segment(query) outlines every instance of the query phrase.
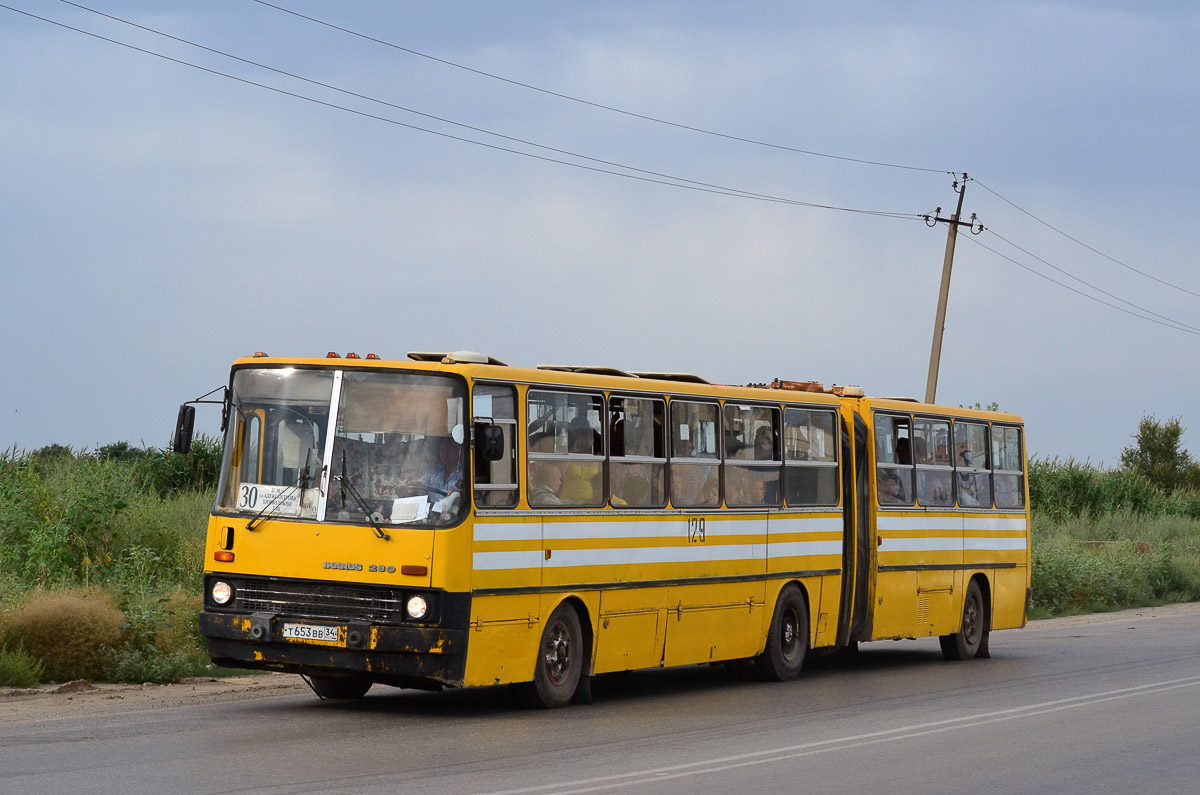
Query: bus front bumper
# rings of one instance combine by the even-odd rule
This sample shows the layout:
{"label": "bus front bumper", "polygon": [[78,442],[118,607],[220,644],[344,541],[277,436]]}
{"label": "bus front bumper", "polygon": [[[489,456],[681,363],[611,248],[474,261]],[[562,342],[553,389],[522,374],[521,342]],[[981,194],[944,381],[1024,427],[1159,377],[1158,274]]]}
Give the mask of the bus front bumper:
{"label": "bus front bumper", "polygon": [[213,662],[224,667],[262,669],[321,676],[350,676],[403,687],[431,688],[440,685],[455,687],[462,685],[465,668],[466,632],[459,630],[431,627],[382,626],[352,622],[338,626],[338,640],[326,643],[284,639],[284,624],[311,624],[312,620],[265,613],[218,612],[206,610],[200,613],[199,627]]}

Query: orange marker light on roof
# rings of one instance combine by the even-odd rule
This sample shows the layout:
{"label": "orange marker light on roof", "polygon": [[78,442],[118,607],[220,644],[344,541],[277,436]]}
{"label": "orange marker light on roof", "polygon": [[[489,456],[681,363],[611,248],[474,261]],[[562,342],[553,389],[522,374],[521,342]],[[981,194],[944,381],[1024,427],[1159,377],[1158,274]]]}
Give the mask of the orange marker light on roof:
{"label": "orange marker light on roof", "polygon": [[267,353],[260,351],[256,351],[253,355],[254,358],[258,358],[267,357],[268,355]]}
{"label": "orange marker light on roof", "polygon": [[356,352],[349,352],[346,356],[347,359],[357,359],[359,358]]}
{"label": "orange marker light on roof", "polygon": [[365,358],[365,359],[370,360],[378,360],[379,358],[376,354],[372,353],[368,353]]}
{"label": "orange marker light on roof", "polygon": [[339,355],[335,352],[331,351],[326,354],[326,358],[340,358]]}

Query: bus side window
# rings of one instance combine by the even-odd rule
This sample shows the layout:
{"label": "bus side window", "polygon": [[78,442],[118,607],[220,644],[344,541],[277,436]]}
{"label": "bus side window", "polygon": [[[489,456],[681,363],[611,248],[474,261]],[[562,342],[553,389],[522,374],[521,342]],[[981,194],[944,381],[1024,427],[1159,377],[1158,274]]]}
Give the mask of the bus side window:
{"label": "bus side window", "polygon": [[472,407],[474,439],[474,497],[478,507],[514,507],[518,500],[517,463],[517,431],[515,387],[507,386],[479,384],[474,386]]}
{"label": "bus side window", "polygon": [[784,473],[785,495],[789,506],[837,505],[839,494],[835,413],[831,411],[802,409],[787,407],[784,413],[784,449],[785,469]]}
{"label": "bus side window", "polygon": [[610,429],[610,456],[609,469],[610,499],[613,507],[661,507],[666,504],[665,485],[666,461],[663,438],[665,405],[662,399],[623,397],[611,397],[609,401]]}
{"label": "bus side window", "polygon": [[719,410],[717,404],[692,402],[675,399],[670,402],[671,432],[670,484],[671,502],[676,507],[715,508],[721,505],[719,471],[720,461],[718,447]]}
{"label": "bus side window", "polygon": [[877,490],[879,505],[912,505],[914,496],[911,439],[911,418],[907,415],[896,415],[877,413],[875,417],[875,447],[877,470]]}
{"label": "bus side window", "polygon": [[[549,505],[600,507],[607,501],[604,489],[603,465],[605,460],[602,434],[603,399],[601,395],[566,392],[555,392],[530,389],[526,402],[529,475],[529,502],[536,507]],[[556,487],[550,480],[559,480],[559,474],[561,478]],[[548,462],[557,466],[545,466]]]}
{"label": "bus side window", "polygon": [[773,407],[755,406],[744,406],[726,403],[724,413],[726,503],[731,506],[777,506],[781,504],[780,481],[782,459],[779,450],[779,410]]}
{"label": "bus side window", "polygon": [[988,458],[989,449],[988,440],[988,426],[982,423],[954,420],[954,440],[955,444],[954,463],[955,464],[959,507],[992,507],[991,480]]}
{"label": "bus side window", "polygon": [[914,423],[912,445],[916,466],[918,504],[926,506],[954,506],[953,481],[953,470],[949,450],[950,421],[946,420],[917,417]]}
{"label": "bus side window", "polygon": [[1024,485],[1023,459],[1021,443],[1021,429],[1016,427],[992,425],[992,461],[996,508],[1018,509],[1024,507],[1025,494]]}

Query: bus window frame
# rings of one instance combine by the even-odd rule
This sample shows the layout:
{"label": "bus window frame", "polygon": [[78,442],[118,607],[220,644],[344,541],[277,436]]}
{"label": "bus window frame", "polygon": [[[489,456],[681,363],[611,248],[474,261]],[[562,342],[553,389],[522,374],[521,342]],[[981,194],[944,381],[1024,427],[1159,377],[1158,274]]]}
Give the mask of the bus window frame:
{"label": "bus window frame", "polygon": [[[555,462],[564,464],[559,496],[567,484],[566,474],[572,464],[583,465],[596,464],[599,468],[599,482],[592,485],[597,500],[588,503],[574,502],[563,502],[559,504],[530,506],[538,510],[571,510],[603,508],[608,505],[607,448],[607,401],[603,390],[596,389],[563,387],[558,385],[530,384],[525,393],[524,408],[525,420],[524,439],[526,447],[525,498],[527,502],[533,481],[529,471],[539,462]],[[531,422],[530,404],[536,394],[564,395],[598,400],[600,444],[600,454],[578,454],[570,452],[570,427],[564,429],[568,437],[568,451],[564,453],[535,451],[530,443],[529,432]],[[555,422],[555,436],[557,436],[557,422]],[[592,433],[596,433],[597,429],[591,428]]]}
{"label": "bus window frame", "polygon": [[[988,420],[960,417],[953,417],[953,434],[954,452],[952,457],[955,471],[955,501],[958,509],[977,510],[994,510],[993,480],[991,466],[991,424]],[[982,427],[985,436],[983,445],[985,459],[983,467],[959,465],[960,452],[958,448],[960,443],[958,429],[960,425],[968,427]],[[963,504],[963,491],[964,477],[971,477],[976,483],[981,475],[987,476],[986,502],[981,501],[976,505]]]}
{"label": "bus window frame", "polygon": [[[667,407],[667,414],[670,431],[665,440],[668,446],[668,473],[667,493],[669,504],[674,507],[695,510],[718,510],[723,505],[724,489],[724,481],[722,463],[722,410],[720,401],[699,396],[669,396]],[[677,456],[675,407],[677,403],[683,406],[693,405],[711,407],[714,415],[714,444],[716,449],[711,456]],[[707,468],[702,486],[708,483],[715,472],[717,491],[715,502],[675,502],[676,466],[682,474],[683,468]],[[694,440],[688,440],[692,442],[694,452]]]}
{"label": "bus window frame", "polygon": [[[913,418],[910,430],[910,454],[915,471],[913,477],[915,504],[925,508],[944,509],[953,509],[956,504],[956,482],[954,460],[950,451],[953,443],[953,417],[946,415],[917,414]],[[936,449],[933,456],[934,463],[922,464],[917,452],[917,424],[925,422],[945,425],[947,436],[947,464],[936,463]],[[923,473],[946,473],[947,498],[940,502],[933,501],[927,502],[922,499],[922,486],[921,482]]]}
{"label": "bus window frame", "polygon": [[[605,449],[607,453],[605,471],[606,492],[609,504],[615,508],[632,508],[661,509],[666,507],[670,491],[668,462],[669,458],[668,442],[666,438],[668,409],[666,397],[660,394],[615,392],[607,396],[605,410],[608,420]],[[614,441],[613,425],[615,424],[613,400],[625,401],[632,400],[646,402],[657,405],[660,409],[658,432],[661,436],[657,441],[662,447],[662,457],[620,454],[616,455],[612,448]],[[618,464],[658,466],[662,482],[662,496],[661,500],[635,504],[628,502],[619,505],[616,500],[621,498],[613,493],[614,466]]]}
{"label": "bus window frame", "polygon": [[[783,462],[781,489],[784,504],[789,508],[835,507],[842,504],[842,486],[840,474],[841,460],[840,445],[841,421],[840,415],[835,406],[799,404],[782,404],[782,435],[780,439],[780,452]],[[833,416],[832,438],[829,442],[833,450],[833,460],[795,459],[789,458],[787,449],[788,413],[801,411],[810,413],[817,412]],[[801,502],[794,503],[788,499],[789,487],[789,473],[822,469],[833,469],[835,473],[835,490],[833,502],[820,501],[811,503]],[[812,438],[808,442],[811,450]],[[808,427],[813,427],[810,421]]]}
{"label": "bus window frame", "polygon": [[[1024,434],[1024,429],[1023,425],[1001,422],[991,422],[991,436],[989,440],[991,461],[993,506],[998,510],[1024,511],[1026,507],[1025,488],[1027,476],[1025,470],[1026,464]],[[995,428],[1015,431],[1017,439],[1017,459],[1023,468],[1019,470],[1000,469],[996,467],[995,434]],[[997,476],[1017,477],[1017,487],[1014,492],[1019,498],[1016,505],[1000,506],[997,497],[999,491],[998,486]]]}
{"label": "bus window frame", "polygon": [[[516,384],[502,381],[472,380],[470,393],[471,409],[470,426],[474,435],[477,426],[484,424],[507,426],[511,427],[511,448],[509,456],[513,482],[501,484],[497,483],[480,483],[475,475],[475,436],[473,435],[470,446],[472,459],[470,474],[473,500],[477,509],[490,510],[511,510],[519,505],[521,490],[520,453],[520,419],[519,414],[520,394]],[[496,419],[494,409],[490,416],[476,415],[476,390],[480,387],[510,390],[512,395],[513,418]],[[512,499],[506,504],[486,504],[480,499],[491,494],[502,494],[507,492],[512,492]]]}
{"label": "bus window frame", "polygon": [[[885,409],[873,411],[871,432],[874,442],[871,446],[871,455],[875,464],[875,476],[873,486],[875,506],[884,509],[902,509],[911,508],[916,505],[915,492],[915,472],[912,460],[912,442],[913,416],[911,412],[905,412]],[[892,420],[895,439],[890,450],[894,459],[898,451],[898,442],[902,437],[909,440],[909,460],[907,464],[894,461],[880,461],[880,444],[883,437],[879,432],[879,422],[881,418]],[[907,483],[897,475],[905,492],[906,500],[885,503],[881,501],[879,487],[880,477],[882,470],[893,470],[899,473],[907,470],[909,476]],[[899,436],[899,428],[894,424],[899,419],[907,424],[907,436]]]}
{"label": "bus window frame", "polygon": [[[782,411],[779,404],[736,400],[721,400],[721,456],[725,503],[727,508],[746,509],[783,507],[783,467],[781,438],[782,424]],[[771,413],[772,445],[772,459],[740,458],[730,458],[725,443],[730,430],[727,425],[729,409],[751,411],[766,410]],[[767,491],[764,480],[763,499],[759,502],[729,502],[733,490],[729,486],[729,476],[732,471],[739,471],[738,480],[750,476],[750,470],[769,470],[773,468],[775,476],[775,499],[769,502],[766,497]],[[755,440],[751,439],[748,444],[744,442],[738,451],[747,450],[754,451],[756,446]],[[757,436],[761,425],[755,428],[753,436]],[[733,470],[727,468],[733,466]]]}

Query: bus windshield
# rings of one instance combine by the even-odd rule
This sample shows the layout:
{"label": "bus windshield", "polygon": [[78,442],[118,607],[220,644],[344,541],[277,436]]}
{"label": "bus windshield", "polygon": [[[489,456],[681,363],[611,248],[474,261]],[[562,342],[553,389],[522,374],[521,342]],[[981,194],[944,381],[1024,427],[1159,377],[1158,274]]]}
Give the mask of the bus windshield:
{"label": "bus windshield", "polygon": [[243,368],[234,372],[231,394],[232,407],[217,505],[218,510],[255,516],[376,525],[387,524],[444,525],[456,521],[463,508],[465,389],[460,380],[445,376],[396,372],[340,371],[284,367],[280,368]]}

